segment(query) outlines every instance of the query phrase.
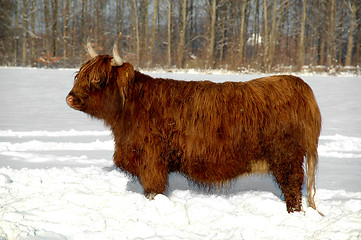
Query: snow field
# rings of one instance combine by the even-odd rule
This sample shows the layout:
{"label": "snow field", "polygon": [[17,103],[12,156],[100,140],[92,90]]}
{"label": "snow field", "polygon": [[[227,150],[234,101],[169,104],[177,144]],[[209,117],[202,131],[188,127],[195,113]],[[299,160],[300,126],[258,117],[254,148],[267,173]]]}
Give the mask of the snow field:
{"label": "snow field", "polygon": [[168,195],[157,195],[153,201],[147,200],[141,193],[141,186],[127,177],[127,175],[112,168],[87,167],[83,168],[22,169],[0,168],[0,207],[0,235],[5,239],[120,239],[156,239],[322,239],[358,239],[361,235],[361,193],[352,193],[341,190],[317,190],[316,203],[319,209],[325,216],[320,216],[318,212],[307,206],[305,196],[303,200],[304,212],[288,214],[284,203],[280,197],[271,192],[259,191],[238,192],[227,194],[206,193],[202,190],[190,186],[188,190],[182,190],[185,179],[178,175],[171,175]]}

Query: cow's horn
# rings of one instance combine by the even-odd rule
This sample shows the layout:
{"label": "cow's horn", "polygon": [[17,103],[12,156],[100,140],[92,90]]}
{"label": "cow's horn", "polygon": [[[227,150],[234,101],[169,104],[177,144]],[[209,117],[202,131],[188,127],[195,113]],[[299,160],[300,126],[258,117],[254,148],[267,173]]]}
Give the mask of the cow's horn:
{"label": "cow's horn", "polygon": [[96,57],[98,54],[92,46],[90,39],[90,37],[88,37],[87,40],[87,50],[89,54],[91,57],[92,58]]}
{"label": "cow's horn", "polygon": [[121,32],[120,32],[114,44],[113,49],[113,58],[111,62],[113,66],[122,66],[123,64],[124,63],[119,54],[118,47],[118,42],[122,34]]}

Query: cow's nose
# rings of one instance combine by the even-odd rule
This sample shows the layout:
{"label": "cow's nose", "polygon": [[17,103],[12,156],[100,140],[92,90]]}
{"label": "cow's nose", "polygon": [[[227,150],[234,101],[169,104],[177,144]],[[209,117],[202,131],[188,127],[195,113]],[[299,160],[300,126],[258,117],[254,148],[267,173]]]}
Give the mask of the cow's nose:
{"label": "cow's nose", "polygon": [[69,106],[72,106],[74,102],[74,100],[73,96],[69,95],[66,97],[66,101]]}

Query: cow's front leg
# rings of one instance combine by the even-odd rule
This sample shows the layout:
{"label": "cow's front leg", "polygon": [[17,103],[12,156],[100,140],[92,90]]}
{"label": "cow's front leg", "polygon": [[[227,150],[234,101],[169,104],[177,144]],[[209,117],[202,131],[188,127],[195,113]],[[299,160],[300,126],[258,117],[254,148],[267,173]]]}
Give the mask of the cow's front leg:
{"label": "cow's front leg", "polygon": [[167,187],[168,179],[168,169],[163,165],[159,164],[155,164],[151,163],[153,164],[145,164],[139,172],[138,178],[143,188],[144,192],[144,194],[148,199],[153,200],[156,195],[159,194],[163,194],[165,191]]}

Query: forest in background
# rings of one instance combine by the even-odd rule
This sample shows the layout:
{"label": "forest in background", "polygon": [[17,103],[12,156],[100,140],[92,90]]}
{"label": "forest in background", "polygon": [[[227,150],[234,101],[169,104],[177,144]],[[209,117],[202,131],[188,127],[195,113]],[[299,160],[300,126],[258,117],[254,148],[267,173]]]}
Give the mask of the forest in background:
{"label": "forest in background", "polygon": [[117,35],[122,31],[122,36],[119,42],[120,53],[125,61],[129,61],[137,68],[177,68],[222,69],[241,71],[278,72],[293,71],[317,71],[334,73],[347,69],[360,73],[361,57],[361,1],[357,0],[178,0],[62,0],[0,0],[0,66],[66,67],[77,67],[89,57],[85,49],[87,37],[90,36],[94,47],[99,53],[110,54]]}

